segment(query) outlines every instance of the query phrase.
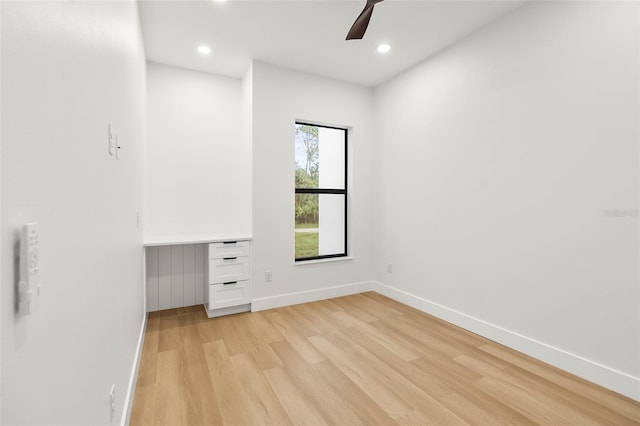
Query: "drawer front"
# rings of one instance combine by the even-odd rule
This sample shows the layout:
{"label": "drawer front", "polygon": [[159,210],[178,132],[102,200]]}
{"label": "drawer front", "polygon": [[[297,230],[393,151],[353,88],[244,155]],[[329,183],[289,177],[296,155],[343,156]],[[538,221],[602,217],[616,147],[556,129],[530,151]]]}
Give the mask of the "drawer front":
{"label": "drawer front", "polygon": [[233,257],[249,256],[250,246],[250,241],[235,241],[237,242],[217,243],[213,243],[209,244],[209,259],[213,259]]}
{"label": "drawer front", "polygon": [[246,304],[251,303],[251,288],[250,281],[240,281],[234,284],[217,284],[209,286],[209,304],[208,308],[211,310]]}
{"label": "drawer front", "polygon": [[250,276],[250,263],[248,257],[229,257],[231,258],[213,259],[209,259],[209,284],[219,284],[227,282],[236,281],[248,280]]}

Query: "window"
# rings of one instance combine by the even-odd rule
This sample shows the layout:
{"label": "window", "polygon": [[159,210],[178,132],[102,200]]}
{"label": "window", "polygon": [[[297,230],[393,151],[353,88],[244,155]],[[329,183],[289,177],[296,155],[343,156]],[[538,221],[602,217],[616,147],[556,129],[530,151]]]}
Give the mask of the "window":
{"label": "window", "polygon": [[347,129],[296,122],[295,143],[295,261],[347,256]]}

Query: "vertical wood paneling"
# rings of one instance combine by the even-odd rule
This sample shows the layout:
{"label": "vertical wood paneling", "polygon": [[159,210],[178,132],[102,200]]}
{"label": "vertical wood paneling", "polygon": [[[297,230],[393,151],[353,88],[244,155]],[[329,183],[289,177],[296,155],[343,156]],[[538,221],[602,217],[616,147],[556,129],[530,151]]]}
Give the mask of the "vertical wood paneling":
{"label": "vertical wood paneling", "polygon": [[195,273],[195,253],[196,245],[184,245],[183,266],[184,286],[183,295],[183,306],[192,306],[196,304],[196,293],[195,286],[196,288]]}
{"label": "vertical wood paneling", "polygon": [[183,245],[152,247],[146,248],[147,304],[147,308],[149,312],[186,306],[191,306],[205,303],[204,288],[206,280],[207,254],[208,244],[195,244],[193,245]]}
{"label": "vertical wood paneling", "polygon": [[206,277],[206,264],[208,257],[207,255],[208,251],[208,244],[201,244],[196,246],[195,256],[195,275],[196,289],[195,287],[196,295],[196,304],[204,304],[205,302],[204,292]]}
{"label": "vertical wood paneling", "polygon": [[158,292],[159,288],[158,283],[159,264],[158,253],[158,247],[148,247],[145,254],[146,260],[146,268],[147,290],[146,294],[147,296],[147,311],[152,312],[158,310]]}
{"label": "vertical wood paneling", "polygon": [[184,246],[180,245],[171,246],[171,304],[173,308],[178,307],[183,307],[184,305]]}
{"label": "vertical wood paneling", "polygon": [[173,308],[171,297],[172,293],[171,286],[171,246],[162,246],[158,248],[159,252],[158,261],[158,310]]}

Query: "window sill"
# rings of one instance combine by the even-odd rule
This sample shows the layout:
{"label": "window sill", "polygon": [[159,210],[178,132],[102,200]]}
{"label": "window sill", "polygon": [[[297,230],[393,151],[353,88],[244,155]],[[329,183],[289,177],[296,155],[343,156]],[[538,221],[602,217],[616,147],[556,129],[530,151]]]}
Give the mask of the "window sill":
{"label": "window sill", "polygon": [[317,264],[328,263],[347,261],[352,261],[354,257],[350,256],[345,256],[343,257],[338,257],[321,259],[317,259],[302,261],[298,261],[294,262],[294,266],[301,266]]}

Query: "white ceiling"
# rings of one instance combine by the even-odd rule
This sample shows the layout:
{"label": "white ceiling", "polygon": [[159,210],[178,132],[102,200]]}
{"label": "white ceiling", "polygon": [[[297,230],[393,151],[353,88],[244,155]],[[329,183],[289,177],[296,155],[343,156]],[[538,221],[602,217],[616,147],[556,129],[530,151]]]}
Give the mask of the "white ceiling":
{"label": "white ceiling", "polygon": [[[526,0],[387,0],[376,5],[368,30],[363,40],[345,40],[346,33],[364,6],[366,0],[229,0],[225,2],[210,0],[139,0],[144,42],[148,60],[186,68],[234,77],[242,77],[253,59],[291,69],[369,86],[375,86],[459,40],[522,4]],[[214,50],[210,56],[201,56],[195,49],[200,44],[207,44]],[[376,46],[383,42],[392,44],[392,51],[384,55],[377,53]]]}

